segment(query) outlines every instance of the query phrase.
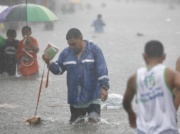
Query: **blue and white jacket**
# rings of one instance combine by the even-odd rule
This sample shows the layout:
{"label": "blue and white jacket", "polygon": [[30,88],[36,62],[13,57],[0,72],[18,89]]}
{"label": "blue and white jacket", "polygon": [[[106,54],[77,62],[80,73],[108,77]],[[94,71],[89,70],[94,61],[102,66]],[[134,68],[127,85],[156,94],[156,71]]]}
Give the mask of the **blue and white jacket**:
{"label": "blue and white jacket", "polygon": [[71,105],[76,105],[89,103],[91,101],[100,98],[101,91],[101,87],[105,85],[108,89],[109,88],[109,84],[108,71],[105,60],[104,56],[100,48],[93,43],[85,40],[85,41],[87,45],[80,58],[78,59],[75,53],[69,47],[64,49],[59,56],[58,61],[57,61],[51,65],[50,70],[54,75],[63,74],[66,70],[67,72],[67,77],[68,97],[68,103]]}

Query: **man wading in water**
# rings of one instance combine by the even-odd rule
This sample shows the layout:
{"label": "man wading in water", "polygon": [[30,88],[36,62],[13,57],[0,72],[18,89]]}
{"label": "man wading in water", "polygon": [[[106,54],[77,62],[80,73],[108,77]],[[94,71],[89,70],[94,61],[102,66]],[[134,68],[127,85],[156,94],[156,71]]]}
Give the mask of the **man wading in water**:
{"label": "man wading in water", "polygon": [[88,122],[99,122],[100,118],[100,106],[101,100],[104,101],[107,99],[108,95],[109,83],[108,72],[105,60],[103,54],[101,50],[98,46],[93,43],[83,39],[81,32],[77,28],[73,28],[68,31],[66,36],[67,42],[70,46],[63,50],[59,56],[58,60],[55,62],[50,62],[46,55],[42,56],[47,65],[49,69],[53,74],[58,75],[63,74],[67,70],[67,76],[68,98],[68,102],[70,106],[71,116],[70,123],[77,121],[79,122],[84,121],[84,116],[88,113]]}

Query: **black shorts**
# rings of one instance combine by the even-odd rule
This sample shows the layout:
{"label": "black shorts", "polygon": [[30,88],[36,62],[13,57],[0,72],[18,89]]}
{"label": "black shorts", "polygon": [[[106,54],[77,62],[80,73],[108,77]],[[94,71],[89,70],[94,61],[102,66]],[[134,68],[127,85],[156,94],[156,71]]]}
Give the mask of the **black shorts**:
{"label": "black shorts", "polygon": [[88,121],[91,122],[99,122],[100,118],[100,104],[90,104],[92,105],[88,105],[90,106],[86,108],[75,108],[74,106],[70,106],[70,110],[71,114],[70,123],[72,123],[76,121],[76,120],[80,118],[84,120],[84,116],[85,118],[87,112],[88,116]]}

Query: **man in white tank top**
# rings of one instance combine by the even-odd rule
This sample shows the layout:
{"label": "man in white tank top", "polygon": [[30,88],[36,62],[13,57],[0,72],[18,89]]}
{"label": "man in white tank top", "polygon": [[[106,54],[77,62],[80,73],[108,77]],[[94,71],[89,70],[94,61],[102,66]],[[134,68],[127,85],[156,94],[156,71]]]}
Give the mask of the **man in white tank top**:
{"label": "man in white tank top", "polygon": [[[128,114],[129,122],[131,127],[135,129],[137,134],[179,134],[177,127],[176,110],[178,105],[179,104],[175,105],[175,98],[173,94],[173,89],[177,88],[176,89],[180,91],[180,74],[174,71],[162,64],[165,58],[164,49],[162,43],[155,40],[153,40],[146,43],[143,56],[146,64],[146,67],[139,68],[136,73],[131,76],[128,80],[126,89],[123,100],[123,104],[124,108]],[[132,107],[132,102],[135,95],[136,97],[136,114]]]}

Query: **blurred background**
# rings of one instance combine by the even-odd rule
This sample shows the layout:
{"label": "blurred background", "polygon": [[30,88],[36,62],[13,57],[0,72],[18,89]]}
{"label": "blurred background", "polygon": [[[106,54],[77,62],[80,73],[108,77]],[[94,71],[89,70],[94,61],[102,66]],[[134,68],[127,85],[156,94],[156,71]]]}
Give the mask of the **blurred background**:
{"label": "blurred background", "polygon": [[[100,4],[101,4],[99,8],[105,8],[107,5],[107,0],[99,0],[98,2],[94,0],[27,0],[27,3],[31,3],[40,5],[44,6],[48,8],[56,14],[58,15],[65,14],[72,14],[79,10],[83,11],[83,9],[93,9],[93,5],[100,2]],[[180,0],[111,0],[118,3],[123,3],[123,2],[127,3],[146,2],[154,3],[159,4],[159,3],[164,4],[165,4],[171,9],[175,9],[176,6],[180,4]],[[6,8],[10,6],[19,4],[26,3],[26,0],[1,0],[0,3],[0,12]],[[17,30],[19,27],[19,26],[23,25],[23,22],[7,22],[9,23],[4,23],[0,25],[0,30],[5,31],[10,28],[13,28]],[[52,24],[47,24],[45,28],[47,29],[45,30],[52,30]]]}

